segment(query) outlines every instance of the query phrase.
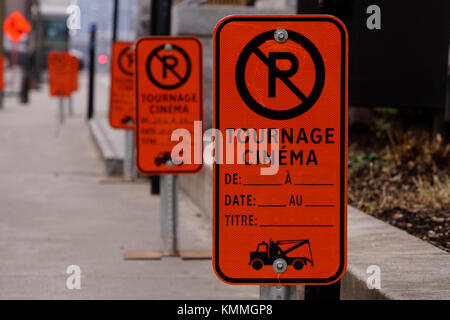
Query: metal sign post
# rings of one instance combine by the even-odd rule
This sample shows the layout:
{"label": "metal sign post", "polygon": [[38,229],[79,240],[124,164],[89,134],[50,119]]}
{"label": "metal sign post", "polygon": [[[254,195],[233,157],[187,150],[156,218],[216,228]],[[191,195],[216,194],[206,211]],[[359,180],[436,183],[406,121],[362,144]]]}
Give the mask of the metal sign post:
{"label": "metal sign post", "polygon": [[68,98],[68,112],[70,116],[73,116],[74,113],[73,108],[73,101],[72,96],[71,94]]}
{"label": "metal sign post", "polygon": [[[178,241],[177,237],[178,221],[178,177],[175,175],[162,175],[161,180],[160,206],[161,212],[161,237],[163,241],[163,249],[162,251],[163,255],[174,256],[178,255]],[[166,162],[168,167],[174,166],[170,160]]]}
{"label": "metal sign post", "polygon": [[62,125],[64,122],[65,115],[64,114],[64,99],[65,98],[61,97],[59,99],[59,120]]}
{"label": "metal sign post", "polygon": [[[260,300],[296,300],[296,285],[260,285]],[[281,274],[286,271],[288,266],[286,261],[282,258],[278,258],[273,263],[273,268],[276,273]]]}
{"label": "metal sign post", "polygon": [[127,180],[132,180],[136,178],[136,171],[134,165],[135,145],[134,136],[135,138],[134,130],[125,130],[125,152],[123,165],[124,177]]}
{"label": "metal sign post", "polygon": [[292,285],[261,285],[260,288],[260,300],[296,300],[296,286]]}

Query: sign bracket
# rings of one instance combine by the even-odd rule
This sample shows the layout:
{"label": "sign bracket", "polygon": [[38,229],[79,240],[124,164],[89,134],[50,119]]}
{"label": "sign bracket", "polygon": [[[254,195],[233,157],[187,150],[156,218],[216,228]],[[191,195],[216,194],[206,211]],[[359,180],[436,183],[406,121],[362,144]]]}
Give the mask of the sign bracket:
{"label": "sign bracket", "polygon": [[260,300],[296,300],[296,286],[294,285],[261,285],[260,288]]}

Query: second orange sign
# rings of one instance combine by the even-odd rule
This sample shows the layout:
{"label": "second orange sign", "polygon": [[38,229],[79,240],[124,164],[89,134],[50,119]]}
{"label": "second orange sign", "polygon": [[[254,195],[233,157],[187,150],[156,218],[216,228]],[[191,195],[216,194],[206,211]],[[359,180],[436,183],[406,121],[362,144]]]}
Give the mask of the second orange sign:
{"label": "second orange sign", "polygon": [[[142,174],[185,173],[193,173],[201,169],[202,165],[193,160],[202,154],[202,140],[194,144],[194,132],[199,131],[197,136],[202,134],[203,106],[202,48],[201,42],[195,37],[145,37],[138,40],[136,44],[136,100],[137,104],[136,125],[137,168]],[[189,152],[191,161],[173,163],[171,155],[173,147],[179,143],[171,140],[172,133],[177,129],[186,133],[184,138],[192,137],[188,147],[182,152]]]}

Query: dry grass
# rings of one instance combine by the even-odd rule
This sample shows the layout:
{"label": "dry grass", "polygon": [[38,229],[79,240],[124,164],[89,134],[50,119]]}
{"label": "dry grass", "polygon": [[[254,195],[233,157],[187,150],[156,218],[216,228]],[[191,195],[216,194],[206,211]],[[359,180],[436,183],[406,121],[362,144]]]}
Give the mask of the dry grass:
{"label": "dry grass", "polygon": [[428,181],[419,176],[419,177],[413,179],[417,193],[417,197],[415,201],[416,202],[421,204],[423,209],[428,208],[428,210],[441,210],[445,208],[450,208],[450,179],[448,176],[444,177],[442,182],[437,176],[433,176],[433,182]]}
{"label": "dry grass", "polygon": [[387,131],[389,144],[383,151],[376,153],[366,153],[351,151],[349,155],[349,203],[372,215],[376,216],[450,251],[450,144],[445,144],[439,134],[432,138],[427,135],[415,136],[411,132]]}

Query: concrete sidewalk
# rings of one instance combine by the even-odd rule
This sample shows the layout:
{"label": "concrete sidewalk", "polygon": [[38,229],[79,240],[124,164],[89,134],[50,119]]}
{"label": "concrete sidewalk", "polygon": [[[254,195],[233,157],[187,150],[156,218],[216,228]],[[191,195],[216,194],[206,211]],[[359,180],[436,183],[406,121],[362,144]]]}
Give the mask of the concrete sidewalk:
{"label": "concrete sidewalk", "polygon": [[[183,261],[177,258],[166,258],[159,261],[124,261],[122,257],[124,250],[158,250],[161,246],[159,230],[159,197],[150,195],[148,184],[101,183],[106,179],[103,165],[89,134],[85,118],[86,99],[85,82],[80,78],[80,92],[74,96],[75,115],[66,119],[64,125],[57,124],[58,100],[49,97],[47,87],[30,95],[31,105],[21,106],[15,98],[6,98],[4,110],[0,110],[0,142],[2,149],[0,157],[0,299],[254,299],[259,297],[258,286],[232,286],[222,283],[213,273],[210,260],[196,261]],[[211,247],[211,232],[209,224],[200,218],[199,209],[189,201],[187,197],[181,195],[180,210],[180,243],[182,249],[207,249]],[[81,290],[67,290],[66,285],[66,268],[70,265],[78,265],[82,271]],[[107,103],[107,87],[102,87],[97,93],[97,103]],[[96,116],[104,116],[104,107]]]}

